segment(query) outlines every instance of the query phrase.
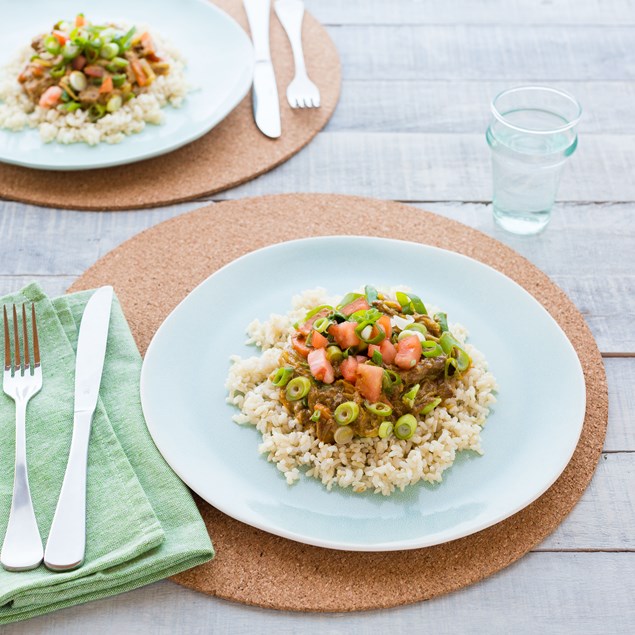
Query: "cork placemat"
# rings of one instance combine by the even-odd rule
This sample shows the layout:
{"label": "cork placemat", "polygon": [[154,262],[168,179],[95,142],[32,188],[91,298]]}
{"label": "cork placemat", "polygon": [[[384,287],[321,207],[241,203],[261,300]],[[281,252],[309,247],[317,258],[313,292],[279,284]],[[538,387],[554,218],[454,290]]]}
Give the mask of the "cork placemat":
{"label": "cork placemat", "polygon": [[[259,606],[298,611],[349,611],[389,607],[431,598],[467,586],[511,564],[537,545],[561,523],[589,485],[602,449],[608,417],[607,385],[602,359],[583,317],[563,292],[547,276],[520,255],[494,239],[454,221],[401,204],[379,200],[333,195],[279,195],[215,204],[166,221],[134,237],[102,258],[71,287],[71,292],[107,284],[114,285],[142,353],[159,325],[184,296],[214,271],[246,252],[282,241],[311,236],[362,233],[366,235],[406,239],[459,252],[496,268],[524,287],[549,311],[570,338],[582,363],[587,391],[587,410],[581,438],[569,465],[554,485],[532,505],[495,526],[453,542],[417,550],[381,553],[343,552],[308,546],[269,534],[233,520],[199,499],[198,504],[218,552],[214,561],[173,577],[179,584],[211,595]],[[408,218],[408,234],[404,236],[403,219]]]}
{"label": "cork placemat", "polygon": [[[316,109],[290,109],[286,99],[286,88],[293,78],[294,68],[290,45],[281,25],[272,11],[270,33],[271,50],[280,100],[282,134],[279,139],[266,138],[257,128],[253,119],[250,93],[227,118],[203,137],[173,152],[156,158],[122,166],[78,172],[37,170],[0,163],[0,197],[43,206],[71,209],[105,211],[143,208],[171,204],[212,194],[244,183],[283,163],[309,143],[328,121],[335,109],[340,93],[341,73],[338,53],[326,30],[307,12],[303,24],[303,44],[308,72],[321,91],[321,107]],[[249,33],[242,0],[213,0],[214,4],[234,18]]]}

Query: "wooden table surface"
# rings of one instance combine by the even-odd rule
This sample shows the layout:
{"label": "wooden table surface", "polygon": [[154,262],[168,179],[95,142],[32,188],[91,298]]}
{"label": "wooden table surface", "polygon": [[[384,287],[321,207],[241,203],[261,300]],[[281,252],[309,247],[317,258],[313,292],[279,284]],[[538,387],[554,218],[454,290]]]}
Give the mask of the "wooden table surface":
{"label": "wooden table surface", "polygon": [[[2,629],[4,633],[121,633],[254,633],[274,631],[281,635],[307,630],[323,632],[451,632],[634,633],[635,621],[635,177],[635,3],[625,0],[446,0],[307,0],[307,8],[326,25],[341,54],[344,79],[340,105],[328,126],[306,149],[276,170],[238,188],[213,197],[214,201],[271,193],[303,191],[357,194],[404,201],[452,218],[490,234],[530,259],[568,293],[585,317],[604,356],[610,392],[610,421],[604,450],[591,486],[559,529],[523,559],[489,579],[451,595],[402,608],[357,614],[294,614],[242,606],[199,594],[165,581],[126,594],[68,609]],[[578,97],[584,108],[578,149],[567,167],[550,227],[539,237],[517,238],[495,228],[491,218],[491,178],[488,151],[484,136],[490,99],[499,89],[530,82],[565,88]],[[51,294],[61,294],[92,262],[129,237],[161,221],[210,202],[200,201],[167,208],[134,212],[91,213],[56,210],[0,201],[0,293],[12,291],[34,278]]]}

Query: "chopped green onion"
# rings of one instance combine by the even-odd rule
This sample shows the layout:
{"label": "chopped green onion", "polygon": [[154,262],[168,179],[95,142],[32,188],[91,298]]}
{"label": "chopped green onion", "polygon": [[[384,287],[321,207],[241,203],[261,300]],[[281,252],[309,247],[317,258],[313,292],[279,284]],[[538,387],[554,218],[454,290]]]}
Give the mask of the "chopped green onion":
{"label": "chopped green onion", "polygon": [[421,410],[420,415],[426,415],[428,414],[441,403],[442,399],[440,398],[436,398],[431,402],[429,403]]}
{"label": "chopped green onion", "polygon": [[124,74],[113,74],[112,77],[114,87],[121,87],[126,82],[127,78],[128,77]]}
{"label": "chopped green onion", "polygon": [[398,419],[394,428],[394,433],[397,438],[401,440],[407,440],[413,436],[417,426],[417,419],[411,414],[407,414],[402,416]]}
{"label": "chopped green onion", "polygon": [[68,40],[64,45],[62,49],[62,53],[64,60],[69,61],[73,59],[78,56],[80,52],[80,48]]}
{"label": "chopped green onion", "polygon": [[426,326],[420,323],[413,323],[408,325],[407,330],[413,331],[417,331],[425,336],[428,332]]}
{"label": "chopped green onion", "polygon": [[382,380],[382,386],[385,391],[391,392],[393,388],[397,385],[401,385],[402,381],[398,373],[392,370],[388,369],[384,369],[384,372]]}
{"label": "chopped green onion", "polygon": [[321,415],[321,411],[318,409],[316,409],[311,416],[310,419],[312,422],[316,422],[319,420]]}
{"label": "chopped green onion", "polygon": [[63,90],[61,95],[60,97],[61,101],[65,103],[71,100],[71,98],[67,91],[65,90]]}
{"label": "chopped green onion", "polygon": [[423,343],[425,340],[425,335],[420,332],[420,331],[409,328],[413,325],[409,325],[408,328],[400,332],[397,338],[397,341],[401,341],[406,338],[410,337],[415,336]]}
{"label": "chopped green onion", "polygon": [[323,333],[330,326],[331,322],[327,317],[319,317],[313,324],[313,329],[319,333]]}
{"label": "chopped green onion", "polygon": [[316,306],[316,307],[309,311],[307,313],[305,317],[305,321],[309,319],[315,315],[319,312],[325,309],[333,310],[333,307],[329,305],[324,304],[322,305]]}
{"label": "chopped green onion", "polygon": [[94,121],[102,117],[106,112],[106,108],[100,104],[96,103],[91,105],[88,111],[89,120],[90,119]]}
{"label": "chopped green onion", "polygon": [[119,47],[115,42],[112,42],[105,44],[101,47],[100,51],[100,55],[102,58],[110,60],[117,56],[119,52]]}
{"label": "chopped green onion", "polygon": [[136,31],[136,27],[134,26],[119,40],[119,45],[124,52],[129,49],[131,45],[132,38]]}
{"label": "chopped green onion", "polygon": [[121,108],[123,101],[121,95],[114,95],[109,99],[107,103],[106,108],[108,112],[114,112]]}
{"label": "chopped green onion", "polygon": [[286,398],[290,401],[297,401],[305,397],[309,392],[311,387],[311,383],[309,379],[305,377],[296,377],[289,382],[286,388]]}
{"label": "chopped green onion", "polygon": [[447,355],[456,357],[457,361],[456,369],[462,373],[468,369],[471,363],[471,359],[459,343],[449,331],[443,332],[439,340],[439,344],[445,354]]}
{"label": "chopped green onion", "polygon": [[342,426],[335,431],[334,435],[334,439],[336,443],[341,444],[347,443],[351,441],[354,435],[354,432],[352,428],[347,426]]}
{"label": "chopped green onion", "polygon": [[367,303],[372,306],[373,303],[378,300],[378,292],[373,286],[367,285],[365,288],[365,295]]}
{"label": "chopped green onion", "polygon": [[434,318],[437,323],[438,323],[440,327],[442,332],[445,332],[449,330],[448,325],[447,318],[447,314],[442,312],[441,312],[434,314]]}
{"label": "chopped green onion", "polygon": [[81,104],[73,101],[71,102],[58,105],[58,110],[63,111],[68,113],[73,112],[81,108]]}
{"label": "chopped green onion", "polygon": [[417,295],[410,293],[409,294],[413,309],[416,313],[426,315],[428,314],[425,306],[421,299]]}
{"label": "chopped green onion", "polygon": [[55,79],[59,79],[65,75],[66,71],[66,66],[65,64],[61,64],[52,68],[50,72],[51,76]]}
{"label": "chopped green onion", "polygon": [[444,354],[444,352],[437,342],[427,340],[421,343],[422,347],[422,353],[424,357],[428,358],[437,357]]}
{"label": "chopped green onion", "polygon": [[381,438],[386,438],[392,434],[394,427],[392,423],[388,421],[383,421],[379,427],[378,436]]}
{"label": "chopped green onion", "polygon": [[272,382],[275,386],[282,387],[286,386],[293,374],[293,368],[289,367],[281,367],[275,371],[271,379]]}
{"label": "chopped green onion", "polygon": [[363,294],[350,292],[345,295],[337,306],[338,309],[340,309],[347,305],[351,303],[358,298],[363,297]]}
{"label": "chopped green onion", "polygon": [[87,86],[87,79],[85,75],[81,71],[75,70],[70,73],[69,78],[69,82],[71,87],[76,91],[80,91],[84,90]]}
{"label": "chopped green onion", "polygon": [[417,395],[420,388],[420,384],[416,384],[416,385],[412,387],[409,391],[402,396],[402,400],[405,405],[411,409],[414,407],[414,401]]}
{"label": "chopped green onion", "polygon": [[96,52],[100,52],[99,51],[104,43],[102,39],[98,37],[95,38],[91,40],[88,40],[86,46]]}
{"label": "chopped green onion", "polygon": [[411,301],[408,295],[402,292],[396,292],[396,298],[400,305],[402,310],[402,313],[407,314],[412,314],[413,310],[411,306]]}
{"label": "chopped green onion", "polygon": [[374,350],[371,358],[373,362],[374,363],[379,366],[383,364],[383,357],[380,351]]}
{"label": "chopped green onion", "polygon": [[338,346],[332,345],[327,347],[326,352],[327,359],[332,363],[340,361],[344,359],[344,353]]}
{"label": "chopped green onion", "polygon": [[359,414],[359,407],[357,403],[353,401],[348,401],[341,404],[335,409],[334,416],[335,420],[339,425],[344,426],[348,425],[356,420]]}
{"label": "chopped green onion", "polygon": [[48,35],[44,40],[44,47],[50,54],[55,55],[59,54],[61,49],[61,45],[56,37],[52,35]]}
{"label": "chopped green onion", "polygon": [[373,414],[384,417],[391,416],[393,409],[389,405],[382,402],[371,403],[365,400],[364,404],[367,410],[368,410]]}
{"label": "chopped green onion", "polygon": [[457,372],[458,366],[457,362],[453,357],[448,357],[445,361],[444,375],[446,379],[450,378]]}
{"label": "chopped green onion", "polygon": [[[359,323],[355,330],[355,334],[364,342],[368,344],[379,344],[387,337],[383,327],[380,325],[368,320]],[[379,332],[375,337],[371,337],[372,327],[375,326]]]}

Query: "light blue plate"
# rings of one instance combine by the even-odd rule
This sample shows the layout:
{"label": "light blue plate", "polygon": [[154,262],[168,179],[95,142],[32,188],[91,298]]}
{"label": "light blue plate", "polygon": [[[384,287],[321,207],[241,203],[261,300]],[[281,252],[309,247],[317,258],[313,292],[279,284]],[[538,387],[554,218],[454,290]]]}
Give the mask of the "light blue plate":
{"label": "light blue plate", "polygon": [[193,88],[180,108],[164,107],[165,121],[160,125],[147,124],[142,132],[128,137],[117,145],[102,143],[92,147],[82,143],[66,145],[41,142],[39,131],[30,129],[14,132],[0,129],[0,161],[34,168],[52,170],[75,170],[100,168],[130,163],[157,156],[172,151],[197,139],[214,127],[234,109],[250,88],[253,68],[253,49],[247,34],[232,18],[206,0],[113,0],[97,3],[80,0],[61,0],[54,2],[47,0],[0,0],[0,14],[9,25],[3,32],[3,44],[0,50],[0,66],[5,66],[21,47],[29,44],[34,36],[49,29],[60,19],[71,19],[82,11],[91,22],[119,21],[149,27],[177,48],[187,60],[186,78]]}
{"label": "light blue plate", "polygon": [[[456,253],[408,242],[362,237],[327,237],[288,242],[250,253],[221,269],[190,293],[159,328],[147,352],[141,376],[141,399],[148,426],[158,448],[178,475],[199,495],[224,513],[265,531],[308,544],[344,550],[377,551],[425,547],[463,537],[509,517],[539,497],[561,474],[576,447],[585,414],[585,387],[581,367],[573,347],[559,326],[530,294],[496,270]],[[318,480],[302,477],[299,483],[289,487],[276,467],[256,452],[261,436],[253,427],[232,423],[233,408],[225,403],[225,382],[231,354],[256,355],[259,350],[244,345],[246,325],[256,317],[264,321],[271,314],[289,311],[292,295],[320,285],[336,295],[368,283],[379,286],[409,285],[427,302],[444,308],[451,319],[468,327],[471,342],[485,354],[499,383],[498,401],[482,433],[484,457],[463,451],[438,485],[417,484],[389,497],[368,493],[361,495],[337,488],[328,493]]]}

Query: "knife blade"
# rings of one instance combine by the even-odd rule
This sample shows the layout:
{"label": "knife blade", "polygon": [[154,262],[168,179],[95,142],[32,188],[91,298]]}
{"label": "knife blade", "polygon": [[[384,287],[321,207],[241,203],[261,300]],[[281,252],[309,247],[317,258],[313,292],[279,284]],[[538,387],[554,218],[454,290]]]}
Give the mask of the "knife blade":
{"label": "knife blade", "polygon": [[80,566],[84,559],[86,539],[86,479],[88,447],[93,416],[97,403],[105,358],[113,294],[113,287],[108,286],[99,288],[87,302],[81,319],[76,354],[73,432],[66,471],[44,554],[44,562],[47,568],[56,571],[66,571]]}
{"label": "knife blade", "polygon": [[281,134],[280,107],[275,75],[271,59],[269,40],[270,14],[270,0],[243,0],[254,45],[255,59],[252,91],[253,113],[256,124],[263,134],[271,138],[278,138]]}

